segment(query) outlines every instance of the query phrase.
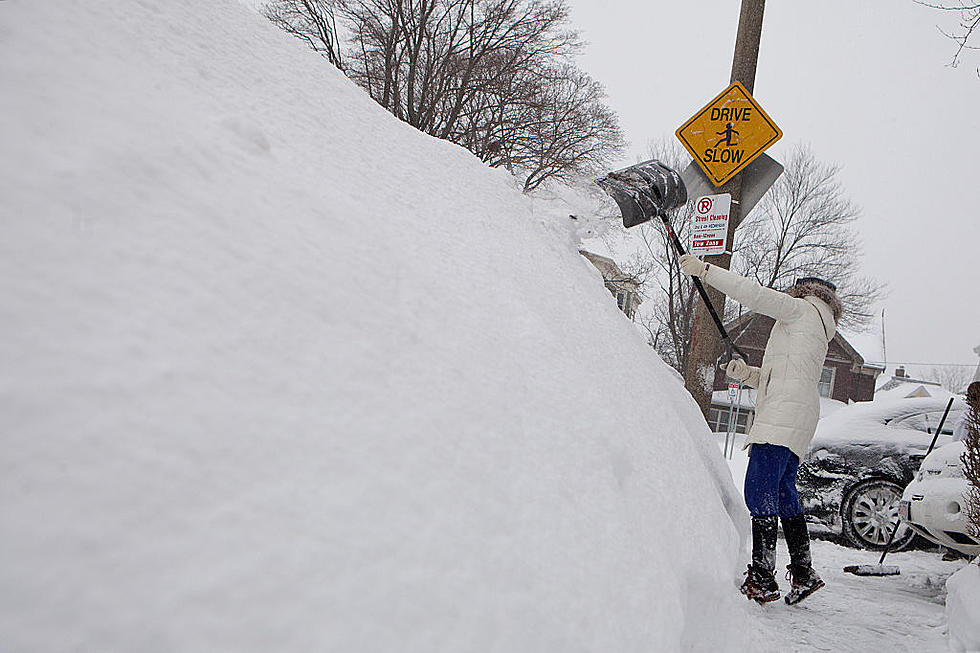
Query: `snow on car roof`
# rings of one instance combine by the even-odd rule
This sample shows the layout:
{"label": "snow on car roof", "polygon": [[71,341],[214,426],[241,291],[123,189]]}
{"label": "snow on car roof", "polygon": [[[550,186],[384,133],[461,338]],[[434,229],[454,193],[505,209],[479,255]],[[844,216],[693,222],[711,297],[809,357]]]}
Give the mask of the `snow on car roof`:
{"label": "snow on car roof", "polygon": [[[903,420],[919,415],[926,415],[922,426],[935,430],[946,405],[948,398],[925,397],[919,398],[884,399],[879,401],[854,403],[820,420],[811,448],[844,443],[856,444],[890,442],[928,446],[932,436],[924,428],[920,430]],[[964,399],[958,398],[954,403],[943,429],[952,428],[958,414],[965,406]]]}

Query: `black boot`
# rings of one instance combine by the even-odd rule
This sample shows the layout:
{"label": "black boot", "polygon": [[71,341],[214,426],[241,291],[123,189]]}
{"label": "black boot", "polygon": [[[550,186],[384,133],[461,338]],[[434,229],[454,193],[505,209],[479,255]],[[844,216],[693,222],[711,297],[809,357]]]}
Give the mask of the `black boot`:
{"label": "black boot", "polygon": [[801,513],[792,517],[782,517],[781,522],[792,565],[800,567],[809,567],[812,563],[807,525],[804,514]]}
{"label": "black boot", "polygon": [[740,589],[747,598],[755,600],[761,604],[776,600],[780,597],[779,589],[774,576],[775,564],[775,553],[778,521],[776,516],[764,516],[752,518],[752,563],[748,567],[745,580]]}
{"label": "black boot", "polygon": [[777,537],[778,521],[776,516],[752,517],[752,565],[759,569],[766,570],[772,573],[775,569],[775,554]]}
{"label": "black boot", "polygon": [[790,555],[791,563],[788,567],[787,579],[791,581],[792,588],[784,600],[789,604],[797,603],[826,585],[813,569],[806,520],[802,513],[789,518],[781,518],[783,529]]}
{"label": "black boot", "polygon": [[756,601],[761,604],[777,600],[779,599],[780,593],[778,585],[775,579],[773,571],[758,568],[753,565],[749,565],[745,573],[746,577],[739,590],[748,598]]}
{"label": "black boot", "polygon": [[785,597],[786,603],[792,605],[801,601],[819,589],[825,586],[825,582],[818,576],[811,566],[799,566],[791,564],[787,566],[788,571],[786,576],[791,582],[791,590]]}

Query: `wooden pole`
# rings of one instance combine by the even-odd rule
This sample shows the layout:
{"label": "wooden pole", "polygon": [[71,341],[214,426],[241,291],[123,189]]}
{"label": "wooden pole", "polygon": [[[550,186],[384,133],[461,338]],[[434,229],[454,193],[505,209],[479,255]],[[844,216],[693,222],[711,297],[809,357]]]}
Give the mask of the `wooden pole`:
{"label": "wooden pole", "polygon": [[[715,373],[715,364],[722,351],[721,338],[704,303],[699,302],[695,311],[690,350],[685,369],[685,385],[697,402],[704,415],[708,420]],[[731,82],[739,81],[749,92],[753,94],[761,36],[765,0],[742,0],[731,75]],[[731,212],[728,229],[729,248],[733,247],[735,230],[743,218],[740,208],[742,175],[739,173],[716,191],[720,193],[729,193],[732,197]],[[708,295],[713,305],[724,315],[725,295],[707,285]],[[706,261],[726,269],[730,267],[731,253],[705,257]]]}

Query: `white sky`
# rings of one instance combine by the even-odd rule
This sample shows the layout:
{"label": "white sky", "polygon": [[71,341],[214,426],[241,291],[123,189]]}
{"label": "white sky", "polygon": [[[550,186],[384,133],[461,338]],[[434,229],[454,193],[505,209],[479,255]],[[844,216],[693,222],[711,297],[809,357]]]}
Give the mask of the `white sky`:
{"label": "white sky", "polygon": [[[841,181],[863,213],[856,225],[863,237],[864,272],[888,283],[890,293],[885,301],[888,361],[977,364],[973,348],[980,343],[980,295],[976,264],[980,227],[976,162],[980,147],[980,80],[977,76],[980,55],[970,56],[957,68],[948,67],[955,45],[939,33],[937,25],[954,28],[956,16],[921,7],[910,0],[823,0],[819,2],[769,2],[766,8],[754,97],[784,132],[783,139],[767,152],[779,161],[793,144],[807,142],[820,160],[841,164]],[[631,145],[623,166],[645,156],[649,140],[674,138],[673,131],[728,85],[740,4],[737,0],[701,0],[697,2],[572,0],[572,23],[589,43],[579,65],[604,84]],[[870,359],[881,357],[879,333],[849,338]]]}

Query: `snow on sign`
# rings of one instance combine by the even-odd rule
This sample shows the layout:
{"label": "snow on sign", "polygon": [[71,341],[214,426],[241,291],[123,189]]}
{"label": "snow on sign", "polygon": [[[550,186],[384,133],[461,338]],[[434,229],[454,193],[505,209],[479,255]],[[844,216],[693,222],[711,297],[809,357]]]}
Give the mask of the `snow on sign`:
{"label": "snow on sign", "polygon": [[697,256],[721,254],[726,248],[731,202],[731,195],[726,193],[699,197],[696,201],[691,234],[690,253]]}
{"label": "snow on sign", "polygon": [[781,131],[739,82],[734,82],[679,128],[675,134],[715,186],[720,186],[742,170],[782,136]]}

